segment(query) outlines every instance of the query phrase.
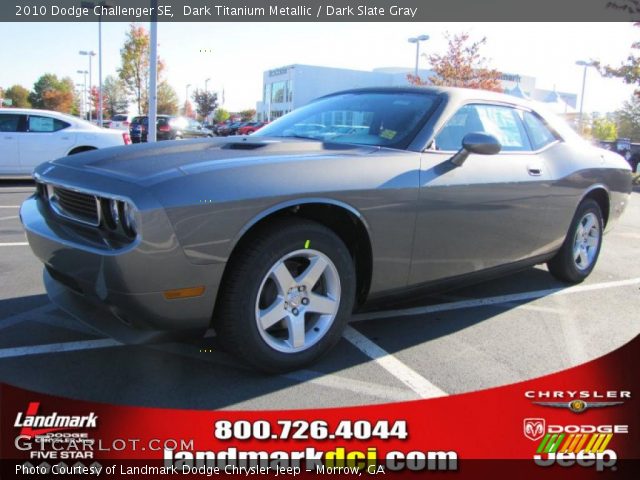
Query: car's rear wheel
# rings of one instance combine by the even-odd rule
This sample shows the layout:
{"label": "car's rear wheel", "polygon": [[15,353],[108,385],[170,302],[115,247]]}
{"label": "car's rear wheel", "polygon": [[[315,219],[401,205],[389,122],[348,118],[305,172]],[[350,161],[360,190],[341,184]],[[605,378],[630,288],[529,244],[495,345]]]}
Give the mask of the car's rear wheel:
{"label": "car's rear wheel", "polygon": [[315,360],[338,342],[353,308],[355,288],[355,270],[349,251],[337,235],[322,225],[304,220],[278,222],[258,232],[230,262],[213,324],[223,346],[258,369],[270,372],[286,371],[300,368]]}
{"label": "car's rear wheel", "polygon": [[593,270],[597,261],[602,244],[603,226],[602,212],[598,203],[591,199],[586,199],[579,206],[573,219],[569,230],[562,247],[548,263],[549,272],[560,280],[571,283],[578,283],[583,281]]}

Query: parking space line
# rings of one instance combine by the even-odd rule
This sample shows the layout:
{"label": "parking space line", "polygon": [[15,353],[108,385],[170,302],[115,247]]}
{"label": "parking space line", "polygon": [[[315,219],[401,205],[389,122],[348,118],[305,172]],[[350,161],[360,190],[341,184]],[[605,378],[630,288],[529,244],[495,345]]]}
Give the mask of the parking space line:
{"label": "parking space line", "polygon": [[513,302],[517,302],[545,297],[587,292],[597,290],[637,285],[640,284],[640,277],[617,281],[597,283],[589,285],[578,285],[573,287],[548,289],[476,299],[445,303],[428,306],[386,311],[364,313],[355,315],[351,319],[352,322],[375,320],[384,318],[413,316],[439,312],[497,305]]}
{"label": "parking space line", "polygon": [[4,329],[27,320],[38,321],[38,319],[32,317],[39,315],[46,314],[51,311],[55,310],[56,308],[53,304],[49,303],[44,305],[0,319],[0,330]]}
{"label": "parking space line", "polygon": [[14,216],[0,217],[0,221],[13,219],[17,219],[20,218],[16,215]]}
{"label": "parking space line", "polygon": [[19,347],[0,349],[0,359],[54,353],[58,353],[74,351],[94,349],[122,346],[124,344],[112,339],[95,339],[93,340],[79,341],[48,344]]}
{"label": "parking space line", "polygon": [[0,243],[0,247],[23,246],[27,246],[28,244],[28,242],[10,242],[8,243]]}
{"label": "parking space line", "polygon": [[343,334],[343,337],[370,358],[415,392],[422,398],[432,398],[444,396],[448,394],[431,383],[425,378],[393,356],[351,326],[347,326]]}

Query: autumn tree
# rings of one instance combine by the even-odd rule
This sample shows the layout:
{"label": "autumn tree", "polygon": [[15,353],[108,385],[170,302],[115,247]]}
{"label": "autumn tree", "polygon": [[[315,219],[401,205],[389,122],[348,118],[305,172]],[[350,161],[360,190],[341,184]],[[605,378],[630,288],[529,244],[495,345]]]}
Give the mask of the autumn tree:
{"label": "autumn tree", "polygon": [[165,81],[163,81],[158,84],[157,91],[157,114],[166,114],[173,115],[178,113],[179,107],[179,101],[178,96],[174,89]]}
{"label": "autumn tree", "polygon": [[239,113],[241,117],[241,121],[248,121],[252,120],[255,116],[256,114],[256,110],[254,109],[249,109],[239,112]]}
{"label": "autumn tree", "polygon": [[195,113],[192,105],[190,101],[186,100],[183,106],[182,111],[182,115],[189,118],[195,118]]}
{"label": "autumn tree", "polygon": [[[640,57],[635,54],[636,51],[640,50],[640,42],[634,42],[631,46],[632,50],[628,56],[626,62],[617,67],[615,67],[608,65],[603,65],[598,61],[593,61],[594,65],[599,70],[601,74],[607,77],[614,77],[621,78],[626,84],[635,85],[638,87],[634,92],[636,96],[640,96]],[[634,25],[639,28],[640,22],[634,23]],[[640,5],[639,1],[637,6]]]}
{"label": "autumn tree", "polygon": [[76,102],[74,90],[74,84],[71,78],[67,77],[60,79],[54,74],[47,73],[41,76],[35,83],[32,91],[29,95],[28,100],[34,108],[52,110],[67,113],[72,113]]}
{"label": "autumn tree", "polygon": [[502,92],[504,90],[500,82],[501,73],[495,69],[489,68],[487,59],[480,54],[480,49],[486,42],[486,37],[478,41],[471,41],[468,33],[464,32],[459,34],[452,35],[446,32],[445,36],[448,42],[448,48],[445,54],[436,54],[424,55],[431,64],[434,74],[425,81],[418,76],[409,74],[407,78],[411,84],[418,85],[452,86]]}
{"label": "autumn tree", "polygon": [[[128,109],[129,103],[125,86],[122,80],[111,75],[108,75],[103,82],[103,114],[104,118],[112,118],[115,114],[126,112]],[[96,111],[99,109],[96,106]]]}
{"label": "autumn tree", "polygon": [[218,102],[217,93],[204,90],[197,89],[192,93],[192,98],[195,104],[198,115],[203,119],[209,116],[217,108]]}
{"label": "autumn tree", "polygon": [[[11,106],[18,108],[31,108],[31,103],[29,100],[29,91],[24,87],[17,84],[10,87],[4,92],[4,99],[11,100]],[[0,95],[1,98],[3,95]]]}

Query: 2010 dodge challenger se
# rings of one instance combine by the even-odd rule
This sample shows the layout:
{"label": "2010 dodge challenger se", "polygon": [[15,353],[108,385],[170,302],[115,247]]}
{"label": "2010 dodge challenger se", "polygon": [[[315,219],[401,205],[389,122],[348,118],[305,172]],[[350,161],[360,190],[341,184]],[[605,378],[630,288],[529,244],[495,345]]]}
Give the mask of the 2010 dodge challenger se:
{"label": "2010 dodge challenger se", "polygon": [[201,333],[213,326],[223,345],[259,369],[277,371],[298,368],[316,359],[337,342],[353,310],[390,296],[482,278],[545,262],[553,275],[566,282],[580,282],[588,276],[596,264],[604,232],[622,214],[631,191],[631,169],[621,156],[590,146],[560,120],[535,105],[513,97],[474,90],[435,88],[372,89],[346,91],[326,96],[267,125],[252,136],[149,144],[100,150],[44,163],[36,169],[37,192],[23,203],[20,214],[32,249],[45,265],[44,282],[54,304],[105,333],[128,343]]}

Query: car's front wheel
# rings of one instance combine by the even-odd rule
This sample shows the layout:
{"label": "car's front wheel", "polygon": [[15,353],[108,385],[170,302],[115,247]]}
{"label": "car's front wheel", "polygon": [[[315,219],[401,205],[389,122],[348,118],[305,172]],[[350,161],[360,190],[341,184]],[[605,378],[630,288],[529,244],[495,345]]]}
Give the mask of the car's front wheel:
{"label": "car's front wheel", "polygon": [[215,328],[223,346],[260,370],[275,372],[298,369],[315,360],[338,342],[353,308],[355,292],[355,273],[353,261],[346,246],[336,234],[322,225],[306,220],[281,221],[262,229],[247,242],[230,262],[215,316]]}
{"label": "car's front wheel", "polygon": [[578,283],[583,281],[593,270],[597,261],[602,243],[603,229],[602,212],[598,203],[592,199],[586,199],[578,207],[562,247],[552,259],[547,263],[550,273],[560,280],[571,283]]}

